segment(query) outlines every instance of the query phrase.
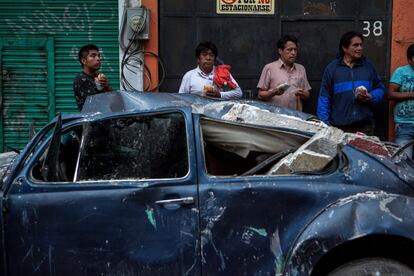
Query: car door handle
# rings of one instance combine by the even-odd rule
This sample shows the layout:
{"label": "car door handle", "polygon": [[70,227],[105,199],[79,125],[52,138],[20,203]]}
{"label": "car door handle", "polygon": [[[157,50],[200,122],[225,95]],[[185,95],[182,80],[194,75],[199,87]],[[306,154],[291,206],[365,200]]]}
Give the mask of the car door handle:
{"label": "car door handle", "polygon": [[194,204],[194,198],[192,197],[185,197],[183,198],[174,199],[160,200],[154,202],[157,204],[182,204],[186,205],[190,204]]}

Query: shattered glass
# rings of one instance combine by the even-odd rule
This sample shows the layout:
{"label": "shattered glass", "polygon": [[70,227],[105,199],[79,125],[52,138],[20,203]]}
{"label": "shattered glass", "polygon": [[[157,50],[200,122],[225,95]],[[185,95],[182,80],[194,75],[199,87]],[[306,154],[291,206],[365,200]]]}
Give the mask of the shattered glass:
{"label": "shattered glass", "polygon": [[141,179],[174,178],[185,176],[188,170],[188,163],[185,122],[182,114],[178,113],[173,114],[127,117],[92,122],[86,127],[79,165],[77,180],[99,180],[122,179]]}

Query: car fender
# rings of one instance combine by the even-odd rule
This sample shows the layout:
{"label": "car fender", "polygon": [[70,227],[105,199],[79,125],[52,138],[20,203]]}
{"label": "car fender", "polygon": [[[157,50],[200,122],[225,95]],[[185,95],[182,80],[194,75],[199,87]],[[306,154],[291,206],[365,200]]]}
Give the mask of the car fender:
{"label": "car fender", "polygon": [[284,275],[310,275],[317,262],[329,251],[342,243],[369,235],[391,235],[403,237],[414,240],[414,203],[414,199],[406,196],[388,193],[381,191],[371,191],[367,192],[355,194],[340,200],[331,205],[318,215],[311,223],[306,226],[297,239],[286,259],[284,271]]}

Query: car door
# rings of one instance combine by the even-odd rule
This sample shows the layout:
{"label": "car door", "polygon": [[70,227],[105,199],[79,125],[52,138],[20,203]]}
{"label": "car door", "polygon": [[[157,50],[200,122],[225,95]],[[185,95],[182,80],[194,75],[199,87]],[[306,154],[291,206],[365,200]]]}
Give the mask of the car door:
{"label": "car door", "polygon": [[7,210],[4,214],[8,275],[175,275],[179,274],[200,275],[198,236],[198,209],[196,165],[191,110],[184,108],[179,110],[95,117],[91,119],[78,120],[55,130],[52,136],[33,155],[12,184],[7,196]]}
{"label": "car door", "polygon": [[197,146],[199,186],[199,196],[202,268],[203,275],[281,275],[288,255],[295,245],[295,241],[303,229],[327,206],[345,194],[358,191],[358,187],[344,189],[342,172],[338,171],[339,161],[332,162],[327,168],[312,175],[299,174],[269,175],[261,170],[267,168],[261,164],[275,165],[277,161],[295,150],[310,138],[300,133],[221,121],[195,116],[194,120],[197,140],[201,141]]}

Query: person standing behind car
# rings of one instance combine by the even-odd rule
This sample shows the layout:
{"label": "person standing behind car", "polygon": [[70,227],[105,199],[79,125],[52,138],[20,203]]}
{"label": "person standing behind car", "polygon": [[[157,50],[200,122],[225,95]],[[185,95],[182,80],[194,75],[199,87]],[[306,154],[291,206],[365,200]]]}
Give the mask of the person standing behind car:
{"label": "person standing behind car", "polygon": [[[397,68],[392,75],[389,85],[388,98],[397,101],[396,105],[394,108],[394,121],[396,124],[396,143],[400,145],[404,145],[410,142],[414,141],[414,44],[411,44],[407,49],[407,56],[408,64]],[[408,155],[412,158],[413,154],[413,147],[411,146],[406,151]]]}
{"label": "person standing behind car", "polygon": [[179,89],[179,93],[187,93],[219,98],[226,99],[238,99],[242,97],[242,92],[238,84],[230,73],[230,66],[226,65],[214,66],[218,52],[216,45],[209,41],[201,42],[197,47],[195,53],[198,65],[195,69],[188,71],[183,78]]}
{"label": "person standing behind car", "polygon": [[383,97],[384,93],[384,86],[373,64],[363,56],[363,34],[356,32],[350,31],[342,35],[339,45],[339,53],[336,58],[327,65],[324,72],[319,95],[317,111],[317,116],[323,121],[347,132],[362,132],[368,135],[374,135],[374,127],[373,106],[379,103]]}
{"label": "person standing behind car", "polygon": [[298,41],[296,37],[290,35],[286,35],[280,39],[277,44],[279,59],[271,63],[265,65],[263,69],[257,86],[258,90],[258,100],[267,101],[279,106],[283,106],[297,110],[302,110],[301,100],[309,98],[311,86],[308,81],[305,68],[302,65],[295,63],[297,57],[298,47]]}
{"label": "person standing behind car", "polygon": [[75,78],[73,84],[74,96],[79,110],[81,110],[85,101],[87,96],[93,95],[107,91],[111,91],[112,89],[107,78],[101,73],[98,74],[98,71],[101,67],[101,59],[99,49],[98,47],[92,44],[82,46],[80,49],[78,55],[79,63],[81,64],[82,70]]}

